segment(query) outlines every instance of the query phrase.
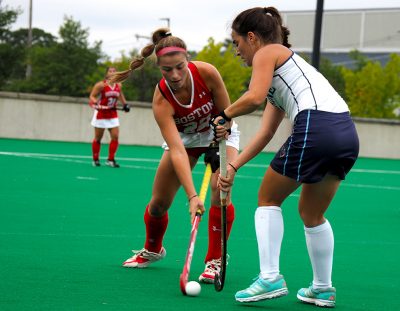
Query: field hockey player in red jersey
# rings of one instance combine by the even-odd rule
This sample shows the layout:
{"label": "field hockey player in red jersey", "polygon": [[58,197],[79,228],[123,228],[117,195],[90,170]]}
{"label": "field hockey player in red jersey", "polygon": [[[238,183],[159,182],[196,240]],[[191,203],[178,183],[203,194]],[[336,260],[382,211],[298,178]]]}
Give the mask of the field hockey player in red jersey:
{"label": "field hockey player in red jersey", "polygon": [[[153,100],[153,114],[165,141],[163,146],[165,150],[155,176],[151,198],[145,210],[144,218],[146,229],[146,237],[143,250],[134,251],[134,255],[123,263],[123,267],[143,268],[165,257],[166,251],[163,245],[163,240],[168,224],[168,211],[178,190],[182,184],[190,207],[192,221],[197,210],[205,211],[204,204],[198,197],[194,184],[191,171],[200,156],[204,153],[214,163],[213,172],[218,169],[218,161],[216,151],[208,147],[213,140],[213,129],[210,125],[211,118],[230,105],[229,97],[223,81],[215,67],[208,63],[196,61],[189,62],[186,44],[180,38],[172,36],[168,29],[159,29],[152,34],[152,43],[141,50],[141,56],[133,60],[129,70],[115,74],[115,81],[120,82],[127,78],[131,72],[142,65],[145,59],[155,51],[157,62],[163,77],[155,88]],[[205,260],[205,271],[199,276],[199,281],[207,283],[213,283],[215,274],[220,269],[221,245],[221,218],[219,192],[217,188],[218,172],[212,175],[211,186],[211,206],[208,212],[209,219],[208,228],[208,250]],[[232,121],[229,125],[232,129],[227,141],[227,158],[232,161],[237,155],[239,147],[239,134],[236,123]],[[234,218],[234,207],[228,198],[227,216],[228,232],[230,232]]]}
{"label": "field hockey player in red jersey", "polygon": [[89,101],[89,105],[94,109],[94,113],[91,124],[94,128],[94,138],[92,144],[93,166],[100,166],[99,153],[100,155],[101,140],[104,134],[105,129],[108,129],[111,137],[109,148],[108,158],[105,165],[118,169],[119,165],[115,160],[115,155],[118,147],[119,131],[119,127],[120,125],[117,110],[117,104],[119,100],[123,105],[122,109],[128,113],[130,109],[123,94],[121,85],[118,83],[112,83],[108,80],[110,76],[117,71],[114,67],[107,67],[106,72],[105,79],[95,84],[90,94]]}

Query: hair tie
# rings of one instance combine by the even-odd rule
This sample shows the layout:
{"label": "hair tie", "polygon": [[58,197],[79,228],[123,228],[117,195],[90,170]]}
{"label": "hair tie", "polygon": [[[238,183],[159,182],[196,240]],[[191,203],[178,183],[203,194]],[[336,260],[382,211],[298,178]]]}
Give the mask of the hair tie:
{"label": "hair tie", "polygon": [[266,7],[263,8],[265,14],[272,17],[272,14],[270,13],[268,8]]}

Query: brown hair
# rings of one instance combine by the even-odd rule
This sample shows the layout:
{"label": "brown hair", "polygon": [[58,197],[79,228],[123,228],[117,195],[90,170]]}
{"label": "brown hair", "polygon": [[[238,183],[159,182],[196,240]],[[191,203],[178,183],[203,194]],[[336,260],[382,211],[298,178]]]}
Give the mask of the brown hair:
{"label": "brown hair", "polygon": [[152,33],[152,43],[149,44],[142,49],[140,55],[133,59],[129,65],[129,69],[121,72],[117,72],[109,79],[113,82],[122,82],[126,80],[129,76],[132,71],[139,68],[144,64],[145,58],[149,57],[154,51],[157,52],[166,47],[177,47],[182,48],[186,50],[186,45],[184,41],[177,37],[172,36],[168,28],[161,28]]}
{"label": "brown hair", "polygon": [[235,32],[241,36],[246,36],[248,32],[253,32],[265,43],[279,43],[289,48],[292,46],[288,42],[288,37],[290,33],[287,27],[283,26],[281,16],[278,10],[273,7],[257,7],[246,10],[240,13],[234,20],[231,27]]}

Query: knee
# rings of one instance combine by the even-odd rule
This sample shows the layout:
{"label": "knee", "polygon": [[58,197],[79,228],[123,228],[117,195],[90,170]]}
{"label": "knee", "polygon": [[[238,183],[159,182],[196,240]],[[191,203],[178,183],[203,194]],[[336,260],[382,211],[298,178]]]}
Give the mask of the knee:
{"label": "knee", "polygon": [[164,202],[152,199],[149,204],[149,212],[151,216],[160,217],[164,216],[167,212],[170,206],[171,205],[167,204]]}
{"label": "knee", "polygon": [[300,209],[299,208],[299,213],[301,218],[303,222],[306,227],[314,227],[322,224],[325,220],[324,215],[320,213],[318,213],[307,211]]}

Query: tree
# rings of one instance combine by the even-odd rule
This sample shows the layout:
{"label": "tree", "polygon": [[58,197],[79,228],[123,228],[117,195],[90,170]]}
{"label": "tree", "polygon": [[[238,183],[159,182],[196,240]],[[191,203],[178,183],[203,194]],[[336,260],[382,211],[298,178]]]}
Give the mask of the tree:
{"label": "tree", "polygon": [[64,22],[59,31],[61,42],[52,43],[51,37],[43,37],[48,39],[40,41],[41,44],[34,45],[31,50],[32,76],[29,81],[15,81],[8,89],[17,91],[59,95],[78,96],[88,96],[88,77],[97,70],[98,62],[103,56],[101,52],[101,42],[96,42],[91,48],[87,39],[89,34],[87,29],[83,29],[80,23],[73,20],[72,17],[65,17]]}
{"label": "tree", "polygon": [[223,43],[216,44],[213,38],[210,38],[207,45],[197,54],[196,60],[203,61],[213,64],[219,71],[224,81],[231,100],[233,102],[240,97],[247,88],[251,73],[251,68],[246,67],[235,55],[233,46],[230,41],[226,41]]}
{"label": "tree", "polygon": [[349,106],[353,116],[376,118],[396,118],[394,110],[400,106],[400,56],[396,54],[392,54],[389,61],[384,68],[377,62],[367,61],[363,66],[359,66],[360,69],[353,71],[344,67],[342,70],[345,81],[346,91]]}
{"label": "tree", "polygon": [[342,72],[342,66],[335,66],[329,59],[322,57],[321,56],[320,66],[319,70],[330,83],[337,92],[346,100],[345,83],[344,78]]}
{"label": "tree", "polygon": [[14,23],[17,17],[20,13],[20,11],[15,9],[11,9],[7,6],[3,6],[1,0],[0,1],[0,85],[4,85],[11,75],[12,75],[14,67],[21,62],[20,56],[21,52],[16,48],[9,43],[7,39],[11,33],[10,28],[11,24]]}

